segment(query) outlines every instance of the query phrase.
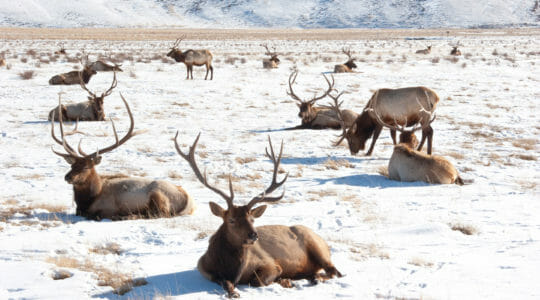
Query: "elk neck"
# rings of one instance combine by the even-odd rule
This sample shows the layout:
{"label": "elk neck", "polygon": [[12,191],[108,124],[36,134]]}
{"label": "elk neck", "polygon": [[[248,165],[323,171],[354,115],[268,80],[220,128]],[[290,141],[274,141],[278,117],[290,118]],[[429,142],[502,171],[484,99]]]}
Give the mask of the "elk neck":
{"label": "elk neck", "polygon": [[220,267],[216,268],[224,271],[224,277],[228,279],[234,279],[237,275],[246,260],[248,249],[248,247],[240,246],[236,246],[231,243],[227,237],[227,232],[225,226],[223,224],[218,230],[210,239],[208,250],[211,258],[216,265]]}
{"label": "elk neck", "polygon": [[87,211],[94,201],[101,195],[102,191],[103,183],[100,177],[97,173],[93,167],[91,172],[84,184],[73,184],[74,197],[77,207],[77,215],[85,216]]}
{"label": "elk neck", "polygon": [[83,82],[86,84],[88,83],[92,75],[93,75],[91,70],[85,68],[85,70],[84,68],[81,75],[82,75]]}

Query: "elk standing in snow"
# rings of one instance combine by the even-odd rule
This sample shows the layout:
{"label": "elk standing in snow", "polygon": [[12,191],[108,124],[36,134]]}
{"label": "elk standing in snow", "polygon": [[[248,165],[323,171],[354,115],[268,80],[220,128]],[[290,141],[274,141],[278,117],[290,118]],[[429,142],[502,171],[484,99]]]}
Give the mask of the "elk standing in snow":
{"label": "elk standing in snow", "polygon": [[[376,141],[384,125],[376,118],[376,113],[384,123],[393,125],[412,126],[418,123],[422,124],[422,138],[417,150],[421,150],[427,137],[428,144],[427,153],[431,155],[432,145],[433,130],[430,124],[430,117],[437,105],[439,98],[433,90],[425,87],[407,87],[409,88],[391,89],[380,89],[376,91],[366,105],[362,113],[357,117],[352,126],[342,127],[343,132],[340,138],[335,144],[336,146],[340,144],[343,139],[347,139],[350,151],[353,155],[364,149],[366,141],[371,137],[373,138],[371,145],[366,155],[371,155]],[[391,135],[394,145],[396,144],[396,131],[391,129]],[[339,105],[336,100],[334,110],[339,110]],[[342,114],[338,114],[339,120],[343,120]]]}
{"label": "elk standing in snow", "polygon": [[85,61],[81,60],[83,67],[83,71],[73,71],[53,76],[49,81],[49,85],[69,85],[80,84],[81,81],[87,84],[93,75],[97,74],[97,71],[92,70],[91,66],[87,63],[88,59],[87,55]]}
{"label": "elk standing in snow", "polygon": [[352,70],[358,66],[354,63],[355,59],[351,57],[351,50],[349,49],[345,50],[345,48],[342,48],[342,52],[347,55],[348,59],[344,64],[341,64],[335,65],[334,69],[334,73],[338,73],[355,72]]}
{"label": "elk standing in snow", "polygon": [[193,80],[193,66],[199,66],[206,65],[206,74],[205,79],[206,81],[209,71],[211,72],[211,76],[210,80],[214,79],[213,78],[213,72],[212,59],[213,57],[210,51],[205,49],[199,50],[194,50],[190,49],[186,51],[182,51],[177,48],[183,38],[178,38],[175,42],[166,56],[173,58],[177,62],[181,62],[185,64],[187,69],[187,75],[186,79],[190,79],[190,73]]}
{"label": "elk standing in snow", "polygon": [[418,50],[417,49],[416,54],[430,54],[432,46],[430,45],[425,49]]}
{"label": "elk standing in snow", "polygon": [[[294,70],[289,77],[289,89],[287,93],[293,100],[297,101],[300,111],[298,115],[302,120],[301,125],[291,128],[292,129],[322,129],[329,128],[338,129],[342,127],[335,111],[328,107],[322,106],[315,107],[314,105],[316,101],[320,100],[327,96],[334,88],[334,77],[331,75],[332,82],[329,81],[327,77],[323,75],[328,85],[328,89],[320,96],[314,96],[311,100],[305,101],[295,94],[292,87],[296,79],[298,72]],[[343,110],[342,113],[347,126],[351,125],[357,117],[356,113],[350,110]]]}
{"label": "elk standing in snow", "polygon": [[265,54],[270,56],[270,58],[267,58],[263,59],[263,68],[267,69],[278,68],[278,65],[280,62],[279,58],[277,57],[278,55],[276,51],[275,47],[273,47],[273,52],[270,51],[267,44],[263,44],[262,46],[266,49],[266,53]]}
{"label": "elk standing in snow", "polygon": [[[331,262],[329,247],[323,239],[307,227],[297,225],[293,226],[273,225],[254,227],[254,219],[260,217],[268,206],[264,205],[253,208],[256,204],[263,202],[277,202],[284,196],[267,197],[275,190],[285,183],[288,175],[278,183],[277,175],[283,148],[283,142],[277,159],[269,137],[270,154],[266,148],[266,154],[274,165],[272,181],[269,187],[263,192],[251,199],[247,205],[237,206],[233,203],[234,195],[232,182],[229,176],[229,195],[208,183],[206,175],[201,173],[195,161],[195,151],[200,134],[196,138],[187,155],[181,151],[177,141],[178,132],[175,137],[175,146],[178,152],[190,165],[199,181],[206,187],[221,196],[227,202],[227,209],[223,208],[214,202],[209,202],[211,213],[223,219],[223,223],[210,239],[208,248],[205,254],[199,259],[197,267],[199,271],[204,277],[221,285],[230,297],[239,297],[238,293],[234,289],[239,284],[249,284],[253,286],[265,286],[277,281],[284,287],[292,287],[291,279],[308,279],[315,283],[319,280],[325,280],[335,276],[342,277],[340,273]],[[318,273],[324,269],[325,273]]]}
{"label": "elk standing in snow", "polygon": [[130,120],[130,127],[126,135],[119,140],[114,124],[112,122],[116,142],[112,145],[98,150],[90,154],[84,153],[79,142],[78,153],[66,141],[63,128],[62,116],[59,117],[61,138],[56,137],[54,130],[54,123],[51,122],[51,134],[54,141],[62,146],[67,153],[56,152],[53,148],[54,153],[64,158],[71,166],[71,170],[65,175],[65,179],[68,183],[73,185],[74,199],[77,207],[76,214],[90,219],[120,219],[130,217],[142,217],[146,218],[163,217],[168,217],[193,213],[195,206],[192,198],[180,187],[165,181],[131,177],[122,175],[104,176],[98,175],[94,167],[101,162],[101,155],[117,148],[133,137],[134,122],[132,114],[126,100],[120,95],[126,107]]}
{"label": "elk standing in snow", "polygon": [[113,80],[110,88],[99,96],[88,90],[82,79],[80,82],[81,87],[89,93],[88,100],[89,101],[72,104],[63,105],[61,104],[50,111],[48,119],[50,122],[51,120],[58,121],[61,116],[63,121],[105,121],[104,104],[104,98],[112,93],[112,90],[117,86],[116,73],[115,71],[113,74]]}

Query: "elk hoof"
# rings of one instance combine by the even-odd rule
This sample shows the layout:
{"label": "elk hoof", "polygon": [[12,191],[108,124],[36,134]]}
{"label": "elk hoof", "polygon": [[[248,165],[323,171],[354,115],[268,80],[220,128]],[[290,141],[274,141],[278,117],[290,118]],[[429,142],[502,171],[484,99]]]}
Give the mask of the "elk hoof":
{"label": "elk hoof", "polygon": [[277,281],[282,287],[286,288],[290,288],[294,287],[294,285],[290,279],[278,279]]}
{"label": "elk hoof", "polygon": [[240,296],[238,292],[234,291],[233,292],[229,292],[228,294],[228,298],[240,298]]}

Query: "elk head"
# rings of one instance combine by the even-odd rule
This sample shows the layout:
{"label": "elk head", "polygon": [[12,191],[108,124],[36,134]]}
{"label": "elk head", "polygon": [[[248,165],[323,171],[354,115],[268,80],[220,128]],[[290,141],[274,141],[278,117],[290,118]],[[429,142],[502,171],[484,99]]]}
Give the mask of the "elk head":
{"label": "elk head", "polygon": [[363,131],[358,131],[358,124],[359,120],[366,121],[362,119],[362,118],[368,115],[364,113],[358,117],[352,125],[347,129],[340,106],[343,102],[342,100],[340,103],[339,98],[346,92],[342,92],[335,96],[331,94],[328,95],[334,102],[329,106],[335,111],[342,128],[342,133],[339,138],[334,144],[334,146],[338,146],[345,138],[347,141],[352,155],[356,154],[360,150],[364,150],[366,140],[369,138],[369,134],[364,137]]}
{"label": "elk head", "polygon": [[303,100],[294,93],[292,86],[296,79],[298,72],[293,70],[289,77],[289,89],[286,93],[294,100],[298,102],[297,104],[300,110],[298,115],[302,120],[302,124],[309,124],[314,120],[316,116],[316,112],[313,106],[315,102],[327,96],[334,88],[334,79],[331,75],[332,82],[329,81],[327,77],[323,75],[328,85],[328,88],[322,95],[318,96],[315,95],[311,100],[305,101]]}
{"label": "elk head", "polygon": [[[100,149],[90,154],[86,154],[81,147],[81,142],[79,142],[78,151],[77,151],[66,142],[62,118],[62,110],[59,110],[59,118],[61,138],[56,137],[54,130],[54,121],[51,120],[51,135],[54,141],[63,147],[67,154],[65,153],[58,152],[52,149],[54,153],[62,157],[71,165],[71,169],[65,176],[65,180],[69,183],[75,186],[83,187],[88,185],[93,176],[97,176],[94,167],[101,162],[101,155],[111,151],[123,144],[133,136],[134,122],[132,114],[128,105],[124,97],[120,94],[128,113],[131,122],[129,130],[123,138],[119,140],[114,123],[111,118],[111,121],[116,141],[113,145]],[[59,105],[61,108],[61,101],[59,96]]]}
{"label": "elk head", "polygon": [[183,62],[185,58],[184,57],[182,54],[182,52],[178,47],[181,42],[185,37],[186,36],[183,36],[179,38],[172,44],[174,45],[170,48],[171,50],[167,53],[167,57],[170,57],[174,59],[178,62]]}
{"label": "elk head", "polygon": [[284,195],[284,191],[280,196],[274,197],[266,197],[270,194],[284,183],[288,177],[288,173],[279,183],[277,180],[277,175],[282,155],[283,143],[281,143],[280,152],[277,159],[269,136],[270,153],[266,148],[266,154],[274,165],[272,181],[269,187],[263,192],[251,199],[246,205],[241,206],[237,206],[233,204],[234,194],[231,178],[229,175],[229,195],[208,183],[206,173],[202,174],[197,165],[195,159],[195,150],[200,136],[200,132],[193,144],[189,149],[188,155],[182,152],[177,141],[178,131],[174,139],[177,152],[189,163],[199,181],[206,187],[219,195],[226,201],[227,205],[226,209],[214,202],[209,203],[211,211],[215,216],[222,218],[223,222],[219,230],[223,230],[227,240],[233,245],[240,247],[250,246],[256,242],[258,238],[257,232],[254,226],[254,219],[260,217],[268,206],[264,205],[253,208],[256,204],[263,202],[278,202]]}
{"label": "elk head", "polygon": [[347,49],[343,48],[342,47],[342,51],[346,56],[347,54],[348,59],[346,63],[343,64],[346,65],[351,71],[353,68],[357,68],[357,66],[354,62],[355,60],[352,56],[350,48]]}
{"label": "elk head", "polygon": [[262,46],[266,49],[266,53],[265,54],[270,56],[270,61],[274,61],[277,65],[280,61],[278,57],[277,57],[278,55],[275,47],[271,47],[273,48],[272,50],[274,51],[270,51],[268,47],[268,44],[263,44],[260,46]]}
{"label": "elk head", "polygon": [[104,105],[104,98],[112,93],[112,91],[117,85],[116,75],[116,71],[113,71],[113,80],[111,85],[109,89],[104,92],[99,96],[89,90],[86,86],[83,80],[81,73],[79,73],[81,87],[89,93],[88,100],[92,103],[92,107],[95,117],[96,115],[96,120],[101,121],[105,120]]}

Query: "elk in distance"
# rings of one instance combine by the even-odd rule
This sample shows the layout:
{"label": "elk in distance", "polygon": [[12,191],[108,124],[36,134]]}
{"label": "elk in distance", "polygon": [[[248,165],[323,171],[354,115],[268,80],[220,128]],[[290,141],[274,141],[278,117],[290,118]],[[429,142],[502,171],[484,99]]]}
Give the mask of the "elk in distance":
{"label": "elk in distance", "polygon": [[[315,95],[312,99],[305,101],[294,93],[292,86],[295,82],[298,72],[293,70],[289,77],[289,89],[287,93],[292,99],[298,102],[297,104],[300,110],[298,115],[302,120],[301,124],[290,129],[323,129],[328,128],[337,129],[341,128],[342,124],[339,120],[335,111],[329,107],[323,106],[314,106],[315,102],[324,98],[334,89],[334,77],[331,75],[331,83],[325,75],[323,75],[328,85],[328,89],[320,96]],[[343,110],[342,113],[346,125],[351,125],[358,116],[356,113],[350,110]]]}
{"label": "elk in distance", "polygon": [[81,148],[80,142],[77,151],[66,142],[63,126],[62,117],[60,116],[60,128],[61,138],[57,137],[54,132],[54,123],[51,122],[51,134],[54,141],[63,147],[67,153],[58,152],[53,149],[54,153],[62,157],[71,165],[71,169],[65,176],[65,180],[73,186],[74,198],[76,205],[76,215],[98,220],[106,218],[115,220],[140,217],[145,218],[168,217],[179,215],[192,214],[195,208],[194,202],[184,189],[166,181],[132,177],[121,175],[104,176],[97,173],[94,167],[101,162],[102,154],[112,151],[126,142],[133,136],[134,122],[132,114],[126,100],[120,95],[126,107],[130,120],[130,127],[125,136],[119,139],[113,122],[112,124],[116,142],[113,144],[87,155]]}
{"label": "elk in distance", "polygon": [[432,46],[430,45],[426,47],[426,49],[417,50],[416,53],[417,54],[426,54],[424,55],[430,54]]}
{"label": "elk in distance", "polygon": [[[372,143],[366,155],[368,156],[372,154],[376,142],[384,125],[379,120],[379,119],[387,124],[396,125],[400,125],[408,127],[420,123],[422,126],[422,138],[418,148],[420,152],[426,139],[428,143],[427,153],[431,155],[432,149],[432,144],[433,130],[431,126],[430,117],[434,111],[439,100],[439,98],[433,90],[425,87],[407,87],[409,88],[391,89],[380,89],[376,91],[366,105],[362,113],[357,117],[352,126],[342,126],[343,133],[335,144],[335,146],[339,145],[343,139],[347,139],[351,154],[354,155],[365,148],[365,144],[368,139],[372,137]],[[344,117],[340,112],[338,100],[334,98],[334,104],[333,108],[342,123]],[[396,144],[396,131],[391,129],[390,133],[394,144]],[[380,118],[375,117],[377,113]]]}
{"label": "elk in distance", "polygon": [[81,87],[89,93],[88,100],[89,101],[65,105],[61,104],[50,111],[48,119],[50,121],[59,121],[60,116],[63,121],[105,121],[104,104],[104,98],[110,95],[117,84],[116,75],[116,71],[113,74],[113,80],[111,85],[108,90],[107,90],[99,96],[89,90],[81,79],[80,82]]}
{"label": "elk in distance", "polygon": [[209,71],[211,72],[211,76],[210,80],[214,79],[213,78],[213,70],[212,61],[213,57],[210,51],[205,49],[198,50],[194,50],[190,49],[185,51],[181,51],[178,47],[183,38],[178,38],[175,42],[166,56],[173,58],[177,62],[181,62],[185,64],[187,69],[187,75],[186,79],[190,79],[190,73],[193,80],[193,66],[199,66],[206,65],[206,73],[205,80],[207,79]]}
{"label": "elk in distance", "polygon": [[0,67],[2,67],[6,65],[6,61],[4,57],[1,55],[0,56]]}
{"label": "elk in distance", "polygon": [[263,68],[267,69],[278,68],[278,65],[280,62],[279,58],[277,57],[278,55],[274,46],[271,52],[270,49],[269,51],[268,44],[263,44],[262,46],[266,49],[266,53],[265,54],[270,56],[270,58],[267,58],[263,59]]}
{"label": "elk in distance", "polygon": [[114,64],[112,65],[102,60],[98,60],[90,64],[91,69],[97,72],[100,71],[109,71],[122,72],[124,71],[120,68],[121,66],[121,64],[112,63]]}
{"label": "elk in distance", "polygon": [[66,53],[67,55],[66,50],[63,43],[60,43],[59,46],[61,48],[53,53],[57,55],[63,54],[61,55],[66,55]]}
{"label": "elk in distance", "polygon": [[91,67],[88,63],[88,56],[86,56],[85,60],[80,59],[83,66],[83,71],[72,71],[65,73],[53,76],[49,81],[49,85],[71,85],[80,84],[81,81],[87,84],[90,80],[93,75],[98,74]]}
{"label": "elk in distance", "polygon": [[461,51],[458,48],[458,46],[453,46],[452,51],[451,49],[450,55],[459,56],[461,55]]}
{"label": "elk in distance", "polygon": [[345,50],[345,48],[342,48],[342,52],[346,55],[347,55],[348,59],[344,64],[341,64],[335,65],[334,69],[334,73],[341,73],[354,72],[353,69],[358,67],[357,66],[354,62],[355,58],[352,58],[351,51],[350,49]]}
{"label": "elk in distance", "polygon": [[229,176],[229,195],[223,191],[209,184],[205,173],[201,173],[195,161],[195,151],[200,135],[198,135],[187,154],[181,151],[177,141],[178,132],[175,137],[175,146],[178,152],[190,165],[199,181],[206,187],[221,196],[227,202],[227,209],[223,208],[213,201],[209,203],[211,212],[216,216],[223,219],[223,223],[210,239],[208,248],[205,254],[199,259],[197,267],[200,273],[206,278],[221,285],[230,297],[240,297],[234,288],[239,284],[249,284],[253,286],[265,286],[277,281],[284,287],[292,287],[292,279],[308,279],[315,283],[319,280],[325,280],[335,276],[342,277],[341,273],[337,270],[331,261],[329,247],[323,239],[308,228],[300,225],[291,226],[273,225],[254,227],[254,219],[260,217],[266,209],[266,204],[253,208],[256,204],[264,202],[276,202],[283,198],[284,193],[276,197],[270,197],[271,193],[285,183],[288,174],[278,183],[277,174],[281,159],[283,147],[282,143],[279,155],[276,157],[269,137],[270,153],[266,148],[266,154],[274,164],[272,181],[268,188],[263,192],[251,199],[246,205],[238,206],[233,203],[234,195],[232,182]]}
{"label": "elk in distance", "polygon": [[[379,122],[391,130],[400,131],[399,144],[395,145],[393,152],[388,165],[388,175],[391,180],[411,182],[414,181],[422,181],[435,184],[454,184],[463,185],[464,183],[452,163],[442,156],[426,154],[414,149],[418,143],[414,132],[422,128],[419,124],[415,125],[412,129],[406,130],[404,126],[397,125],[398,121],[394,121],[395,126],[388,124],[381,119],[378,114],[375,114]],[[436,118],[434,114],[428,125]]]}

